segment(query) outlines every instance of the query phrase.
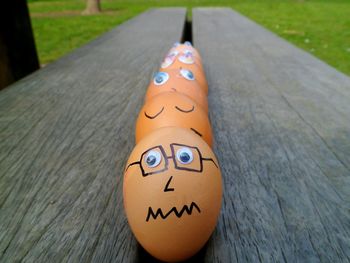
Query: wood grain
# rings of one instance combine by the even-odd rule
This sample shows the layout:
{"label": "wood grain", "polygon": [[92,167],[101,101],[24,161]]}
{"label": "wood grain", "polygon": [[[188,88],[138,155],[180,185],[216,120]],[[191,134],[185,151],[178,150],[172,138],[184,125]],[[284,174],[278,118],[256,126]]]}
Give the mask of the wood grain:
{"label": "wood grain", "polygon": [[224,8],[193,9],[193,41],[202,56],[209,83],[209,110],[216,142],[215,149],[224,175],[224,201],[218,226],[206,249],[204,259],[208,262],[350,262],[350,79],[311,55],[297,48],[232,10]]}
{"label": "wood grain", "polygon": [[122,175],[125,163],[134,145],[134,124],[138,113],[142,105],[145,92],[153,72],[158,69],[160,61],[174,42],[181,40],[186,10],[182,8],[150,10],[127,22],[101,37],[0,92],[0,262],[132,262],[142,259],[142,253],[130,231],[123,211],[122,196]]}

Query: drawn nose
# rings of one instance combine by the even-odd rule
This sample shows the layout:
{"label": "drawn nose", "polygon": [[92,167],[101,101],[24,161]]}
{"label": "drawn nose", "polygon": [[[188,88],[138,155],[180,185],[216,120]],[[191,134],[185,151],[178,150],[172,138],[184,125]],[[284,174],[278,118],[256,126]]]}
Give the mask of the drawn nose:
{"label": "drawn nose", "polygon": [[167,182],[163,191],[165,192],[174,191],[174,188],[172,188],[171,189],[170,184],[172,180],[173,176],[171,176]]}

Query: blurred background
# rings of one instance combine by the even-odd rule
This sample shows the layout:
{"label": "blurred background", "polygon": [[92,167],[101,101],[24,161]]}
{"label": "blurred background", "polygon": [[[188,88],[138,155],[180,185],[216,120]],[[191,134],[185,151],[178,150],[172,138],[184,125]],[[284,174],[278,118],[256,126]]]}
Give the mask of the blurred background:
{"label": "blurred background", "polygon": [[36,49],[38,54],[40,67],[44,66],[80,46],[81,46],[121,23],[152,7],[163,7],[184,6],[188,8],[188,16],[191,20],[191,8],[198,6],[224,6],[232,8],[307,51],[346,74],[350,75],[350,0],[232,0],[27,0],[31,24],[34,36]]}
{"label": "blurred background", "polygon": [[[350,76],[350,0],[312,0],[308,1],[294,0],[277,1],[272,0],[173,0],[87,0],[94,2],[100,2],[100,12],[94,13],[94,6],[90,4],[92,12],[83,12],[88,6],[87,1],[81,0],[28,0],[29,9],[41,66],[47,64],[75,48],[80,46],[128,19],[152,7],[175,6],[186,6],[189,10],[196,6],[229,6],[293,43],[320,58]],[[187,14],[191,17],[191,11]]]}

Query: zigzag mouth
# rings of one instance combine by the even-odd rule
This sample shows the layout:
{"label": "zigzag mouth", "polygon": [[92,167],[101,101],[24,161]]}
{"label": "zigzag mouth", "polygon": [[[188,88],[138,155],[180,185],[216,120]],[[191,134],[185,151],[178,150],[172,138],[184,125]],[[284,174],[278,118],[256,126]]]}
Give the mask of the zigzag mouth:
{"label": "zigzag mouth", "polygon": [[171,214],[173,213],[174,214],[180,219],[185,212],[189,215],[191,215],[195,207],[195,209],[199,212],[197,213],[201,213],[201,211],[198,205],[194,202],[193,202],[189,205],[191,206],[186,205],[185,204],[179,212],[176,207],[171,208],[166,214],[164,214],[161,208],[158,208],[155,213],[152,208],[153,207],[149,207],[146,219],[146,223],[147,222],[152,218],[155,220],[159,217],[164,220],[165,219]]}

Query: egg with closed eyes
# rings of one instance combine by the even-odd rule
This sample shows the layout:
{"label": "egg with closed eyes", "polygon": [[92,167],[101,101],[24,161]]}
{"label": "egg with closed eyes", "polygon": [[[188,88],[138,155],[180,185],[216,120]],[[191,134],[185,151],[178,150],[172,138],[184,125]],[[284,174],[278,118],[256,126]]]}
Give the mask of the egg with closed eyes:
{"label": "egg with closed eyes", "polygon": [[169,127],[173,126],[186,128],[207,142],[209,146],[212,146],[212,133],[209,119],[205,111],[194,101],[188,97],[178,92],[170,92],[172,91],[159,94],[146,102],[139,113],[136,123],[135,136],[136,134],[136,143],[153,131],[162,127]]}

